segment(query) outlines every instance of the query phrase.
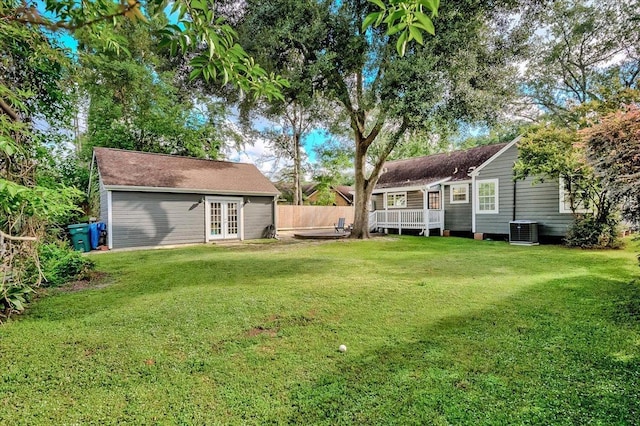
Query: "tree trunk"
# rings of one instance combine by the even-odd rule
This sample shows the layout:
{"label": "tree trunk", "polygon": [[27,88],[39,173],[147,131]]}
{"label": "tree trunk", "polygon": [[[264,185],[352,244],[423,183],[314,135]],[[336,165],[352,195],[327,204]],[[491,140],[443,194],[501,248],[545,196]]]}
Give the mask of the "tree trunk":
{"label": "tree trunk", "polygon": [[293,176],[294,184],[293,205],[303,205],[303,201],[301,183],[301,167],[300,148],[300,144],[301,136],[298,132],[294,132],[293,138],[294,138],[293,156],[294,166]]}
{"label": "tree trunk", "polygon": [[351,238],[362,239],[366,239],[370,237],[369,230],[369,221],[368,202],[370,198],[371,189],[369,187],[369,180],[365,177],[366,154],[366,150],[361,136],[356,131],[355,139],[356,145],[355,160],[354,164],[355,172],[355,205],[354,225],[351,234]]}

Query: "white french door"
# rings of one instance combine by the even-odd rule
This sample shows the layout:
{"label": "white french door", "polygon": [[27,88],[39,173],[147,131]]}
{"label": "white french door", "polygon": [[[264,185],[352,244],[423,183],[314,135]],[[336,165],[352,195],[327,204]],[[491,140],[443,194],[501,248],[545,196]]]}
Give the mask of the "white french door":
{"label": "white french door", "polygon": [[206,240],[225,239],[241,239],[241,228],[242,198],[221,198],[207,197],[206,214]]}

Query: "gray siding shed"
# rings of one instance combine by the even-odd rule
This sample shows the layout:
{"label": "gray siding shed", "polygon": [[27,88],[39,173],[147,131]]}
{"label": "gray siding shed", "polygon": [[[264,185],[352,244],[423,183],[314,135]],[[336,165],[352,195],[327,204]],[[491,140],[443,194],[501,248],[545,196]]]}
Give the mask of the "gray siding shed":
{"label": "gray siding shed", "polygon": [[266,228],[270,225],[275,223],[274,212],[274,201],[273,197],[264,197],[253,196],[249,197],[245,197],[244,216],[244,239],[258,239],[266,237]]}
{"label": "gray siding shed", "polygon": [[158,192],[134,192],[112,191],[112,248],[127,248],[205,242],[205,216],[204,203],[198,203],[202,195],[194,194],[162,193]]}

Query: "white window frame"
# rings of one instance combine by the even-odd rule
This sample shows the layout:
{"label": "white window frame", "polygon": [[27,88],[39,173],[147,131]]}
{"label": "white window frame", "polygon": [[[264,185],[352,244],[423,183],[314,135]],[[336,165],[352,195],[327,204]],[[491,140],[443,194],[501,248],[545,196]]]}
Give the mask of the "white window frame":
{"label": "white window frame", "polygon": [[[573,214],[574,212],[571,208],[570,200],[566,198],[566,194],[564,178],[560,177],[558,181],[559,187],[559,213],[566,214]],[[578,207],[575,209],[575,213],[588,213],[591,211],[582,205],[582,207]],[[582,202],[578,204],[583,204]]]}
{"label": "white window frame", "polygon": [[[499,214],[499,179],[485,179],[481,180],[476,178],[475,185],[474,193],[475,203],[475,210],[476,214]],[[494,194],[494,201],[495,208],[491,210],[480,210],[479,189],[482,184],[490,184],[494,184],[495,189]]]}
{"label": "white window frame", "polygon": [[[457,184],[455,185],[450,185],[450,204],[465,204],[469,203],[469,185],[467,184]],[[454,200],[454,189],[462,189],[460,188],[464,189],[464,196],[465,196],[464,200]]]}
{"label": "white window frame", "polygon": [[[404,192],[393,192],[385,193],[385,201],[384,199],[386,209],[393,208],[407,208],[408,200],[407,196],[407,192],[406,191]],[[403,206],[399,206],[395,204],[395,199],[398,198],[404,198],[404,204]],[[389,203],[390,199],[394,199],[394,204]]]}

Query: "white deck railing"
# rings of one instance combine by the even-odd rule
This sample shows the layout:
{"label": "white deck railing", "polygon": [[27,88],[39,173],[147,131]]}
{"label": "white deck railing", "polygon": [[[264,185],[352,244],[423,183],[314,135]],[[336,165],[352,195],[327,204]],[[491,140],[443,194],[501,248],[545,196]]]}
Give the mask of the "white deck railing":
{"label": "white deck railing", "polygon": [[377,210],[370,213],[369,224],[371,229],[378,228],[411,229],[418,229],[425,230],[437,228],[443,229],[444,221],[444,212],[440,210],[405,209],[399,210]]}

